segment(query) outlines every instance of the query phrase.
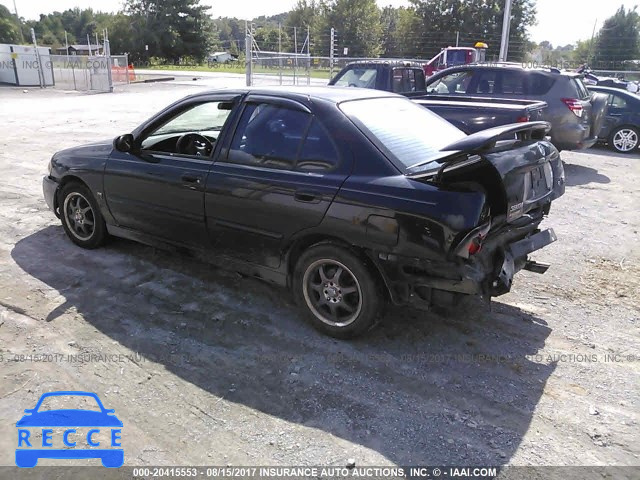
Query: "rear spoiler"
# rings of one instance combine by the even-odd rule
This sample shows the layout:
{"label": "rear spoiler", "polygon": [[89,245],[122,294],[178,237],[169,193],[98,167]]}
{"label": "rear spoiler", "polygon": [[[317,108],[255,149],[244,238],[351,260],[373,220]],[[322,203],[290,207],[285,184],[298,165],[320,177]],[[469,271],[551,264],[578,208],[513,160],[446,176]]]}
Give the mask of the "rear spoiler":
{"label": "rear spoiler", "polygon": [[[532,140],[543,140],[546,135],[551,129],[550,123],[542,121],[519,123],[490,128],[465,137],[444,147],[439,151],[434,153],[431,157],[408,167],[409,171],[413,170],[433,162],[437,162],[444,167],[448,163],[456,159],[461,159],[461,154],[472,154],[485,152],[494,148],[497,142],[501,140],[506,140],[509,135],[512,139],[514,135],[519,140],[523,141]],[[419,178],[433,174],[433,169],[429,169],[428,173],[419,170],[414,173],[408,172],[407,177],[412,178]]]}

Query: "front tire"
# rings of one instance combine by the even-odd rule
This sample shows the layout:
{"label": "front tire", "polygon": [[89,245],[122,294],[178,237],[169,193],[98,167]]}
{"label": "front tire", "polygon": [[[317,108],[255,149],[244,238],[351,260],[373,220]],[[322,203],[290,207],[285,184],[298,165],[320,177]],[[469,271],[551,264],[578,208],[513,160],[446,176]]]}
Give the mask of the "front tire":
{"label": "front tire", "polygon": [[94,249],[104,244],[107,236],[106,224],[95,199],[89,189],[82,183],[72,182],[63,186],[59,194],[59,201],[62,225],[68,237],[77,245],[86,249]]}
{"label": "front tire", "polygon": [[304,253],[297,262],[293,278],[293,288],[296,301],[304,310],[311,324],[318,330],[330,336],[341,339],[353,338],[362,334],[374,326],[376,319],[380,312],[381,302],[383,297],[371,271],[359,258],[345,248],[327,244],[313,247]]}
{"label": "front tire", "polygon": [[625,153],[625,154],[633,152],[638,146],[640,142],[640,138],[638,132],[635,128],[627,126],[623,126],[615,129],[611,134],[609,140],[609,145],[616,151],[620,153]]}

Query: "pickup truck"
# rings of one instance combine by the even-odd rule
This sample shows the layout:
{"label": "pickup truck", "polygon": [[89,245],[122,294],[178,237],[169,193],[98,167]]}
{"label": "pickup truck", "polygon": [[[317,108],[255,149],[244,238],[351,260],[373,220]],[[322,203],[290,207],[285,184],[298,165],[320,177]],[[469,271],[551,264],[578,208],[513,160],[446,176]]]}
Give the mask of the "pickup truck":
{"label": "pickup truck", "polygon": [[330,81],[328,85],[369,88],[393,92],[408,97],[442,117],[466,133],[470,134],[492,127],[515,123],[544,120],[547,102],[518,99],[501,99],[466,97],[442,94],[427,94],[424,71],[419,63],[403,62],[369,61],[348,64]]}

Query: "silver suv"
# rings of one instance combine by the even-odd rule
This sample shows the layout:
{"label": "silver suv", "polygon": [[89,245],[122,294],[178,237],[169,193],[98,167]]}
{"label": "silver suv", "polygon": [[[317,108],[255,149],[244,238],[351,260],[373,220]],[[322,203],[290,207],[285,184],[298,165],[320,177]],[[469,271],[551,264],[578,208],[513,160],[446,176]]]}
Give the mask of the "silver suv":
{"label": "silver suv", "polygon": [[426,86],[428,94],[446,94],[507,99],[524,99],[545,101],[548,105],[544,118],[552,124],[550,134],[552,143],[559,149],[571,150],[588,148],[595,144],[603,120],[607,96],[589,92],[583,83],[581,74],[560,71],[556,69],[535,69],[525,68],[517,64],[506,64],[470,64],[446,69],[427,79]]}

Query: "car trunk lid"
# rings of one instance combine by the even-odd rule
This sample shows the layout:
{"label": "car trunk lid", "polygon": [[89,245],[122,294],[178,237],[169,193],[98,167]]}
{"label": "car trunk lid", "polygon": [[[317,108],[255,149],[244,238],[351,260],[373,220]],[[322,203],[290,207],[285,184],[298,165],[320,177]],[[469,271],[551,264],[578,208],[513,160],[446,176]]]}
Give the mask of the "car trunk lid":
{"label": "car trunk lid", "polygon": [[523,222],[522,218],[537,209],[542,209],[553,200],[564,193],[564,170],[557,150],[544,138],[550,127],[547,122],[529,122],[488,129],[466,137],[447,146],[435,153],[431,159],[409,167],[406,175],[412,179],[450,186],[476,184],[481,186],[487,195],[491,210],[492,223],[498,224],[500,219],[507,222]]}

